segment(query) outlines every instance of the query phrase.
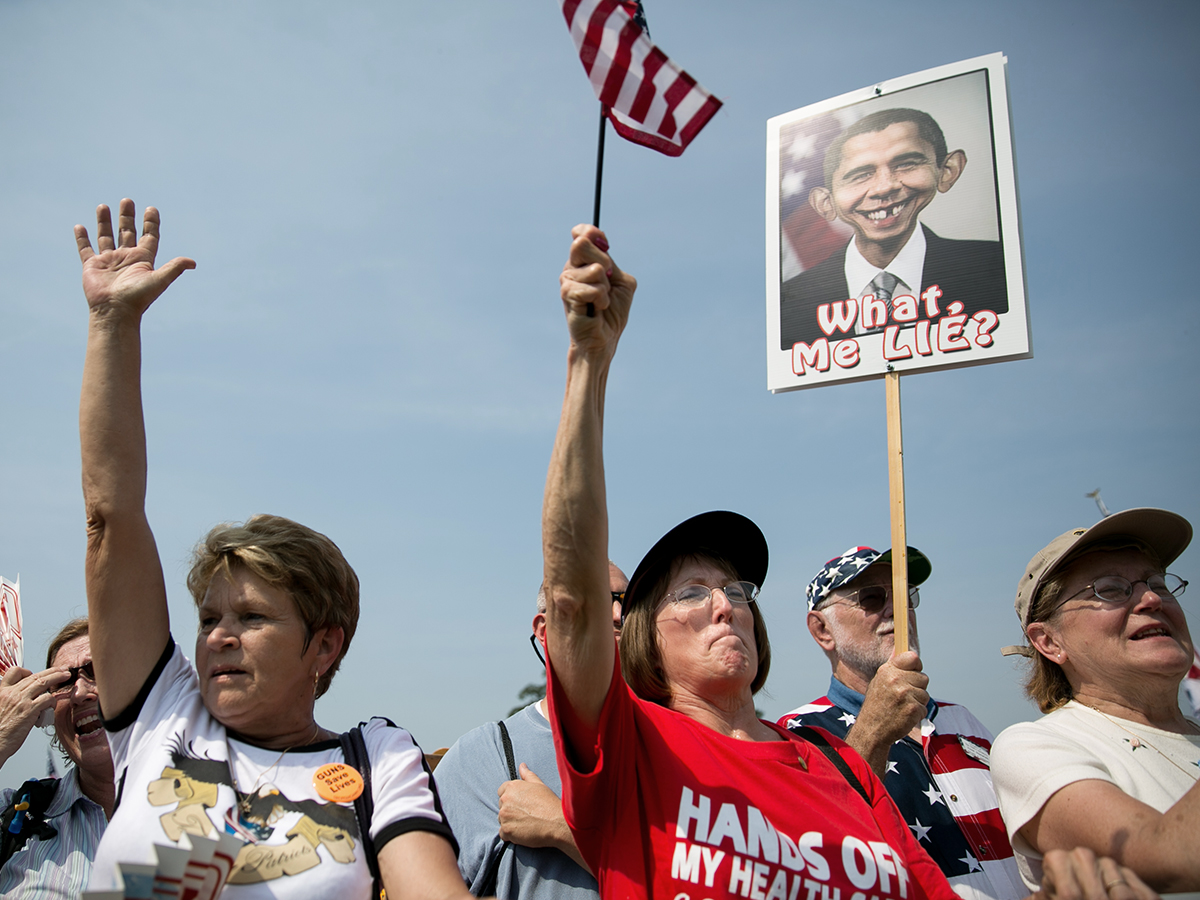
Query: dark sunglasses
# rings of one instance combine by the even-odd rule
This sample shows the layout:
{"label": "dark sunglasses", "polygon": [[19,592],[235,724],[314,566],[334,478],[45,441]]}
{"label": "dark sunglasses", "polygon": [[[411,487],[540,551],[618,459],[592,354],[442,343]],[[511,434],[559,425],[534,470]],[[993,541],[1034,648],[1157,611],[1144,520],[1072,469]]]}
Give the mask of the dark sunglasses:
{"label": "dark sunglasses", "polygon": [[[885,605],[891,603],[892,592],[890,587],[876,585],[862,588],[856,591],[848,592],[840,597],[831,600],[826,606],[835,604],[840,600],[844,600],[846,606],[857,606],[870,616],[881,613]],[[914,609],[918,607],[920,602],[920,595],[918,587],[911,584],[908,589],[909,608]]]}
{"label": "dark sunglasses", "polygon": [[81,666],[77,667],[68,667],[69,677],[66,681],[62,683],[53,689],[53,693],[63,692],[71,690],[79,679],[81,675],[92,685],[96,684],[93,665],[91,661]]}

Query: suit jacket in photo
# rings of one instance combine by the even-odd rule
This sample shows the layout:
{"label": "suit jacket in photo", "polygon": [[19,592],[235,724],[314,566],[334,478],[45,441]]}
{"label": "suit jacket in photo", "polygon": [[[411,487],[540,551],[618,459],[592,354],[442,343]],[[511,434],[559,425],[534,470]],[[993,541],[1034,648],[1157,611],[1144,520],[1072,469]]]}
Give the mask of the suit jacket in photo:
{"label": "suit jacket in photo", "polygon": [[[1008,312],[1008,295],[1002,248],[1000,242],[976,240],[956,240],[941,238],[922,224],[927,245],[922,275],[921,293],[931,285],[938,285],[943,292],[938,305],[943,312],[949,303],[960,300],[964,305],[963,313],[968,316],[985,309],[1001,314]],[[848,244],[823,262],[784,282],[781,287],[780,320],[781,350],[790,350],[796,342],[811,343],[825,336],[817,322],[817,309],[821,304],[845,301],[850,297],[845,275],[845,258]],[[925,304],[919,303],[919,318],[925,318]]]}

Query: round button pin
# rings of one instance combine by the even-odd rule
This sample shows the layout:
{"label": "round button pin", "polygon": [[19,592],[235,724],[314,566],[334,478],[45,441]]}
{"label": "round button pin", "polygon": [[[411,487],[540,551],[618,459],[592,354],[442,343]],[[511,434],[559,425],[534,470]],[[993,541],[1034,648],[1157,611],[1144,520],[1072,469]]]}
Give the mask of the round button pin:
{"label": "round button pin", "polygon": [[321,767],[314,773],[312,781],[319,796],[326,800],[339,803],[352,802],[362,794],[364,787],[364,780],[356,768],[343,763],[332,763]]}

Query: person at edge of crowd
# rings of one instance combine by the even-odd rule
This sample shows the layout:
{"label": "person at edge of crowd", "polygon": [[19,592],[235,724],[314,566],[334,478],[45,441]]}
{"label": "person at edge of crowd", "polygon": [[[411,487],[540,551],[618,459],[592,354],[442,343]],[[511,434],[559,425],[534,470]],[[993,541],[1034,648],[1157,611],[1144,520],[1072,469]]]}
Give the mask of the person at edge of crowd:
{"label": "person at edge of crowd", "polygon": [[920,843],[962,898],[1008,900],[1026,895],[1000,815],[987,764],[993,735],[963,706],[929,698],[927,676],[922,672],[915,610],[920,601],[919,587],[933,570],[927,557],[913,546],[906,549],[909,581],[909,652],[894,654],[891,552],[856,545],[825,564],[807,586],[807,629],[831,662],[832,675],[827,695],[784,715],[777,723],[786,727],[818,726],[843,739],[864,757],[878,775]]}
{"label": "person at edge of crowd", "polygon": [[[704,512],[674,527],[651,548],[632,574],[623,607],[620,666],[616,665],[607,579],[608,521],[602,447],[605,391],[610,364],[628,316],[637,281],[614,265],[603,231],[580,224],[559,282],[570,338],[564,403],[547,478],[543,515],[544,584],[547,600],[548,695],[567,823],[605,898],[846,897],[958,900],[944,876],[917,842],[877,777],[861,757],[841,741],[815,729],[803,738],[755,716],[754,697],[768,675],[771,645],[756,599],[767,570],[768,550],[762,532],[746,517],[727,511]],[[1043,888],[1048,896],[1152,896],[1133,873],[1085,851],[1053,854]],[[695,437],[694,429],[681,436],[681,453]]]}
{"label": "person at edge of crowd", "polygon": [[[444,813],[459,843],[459,868],[475,896],[493,892],[499,900],[570,897],[586,900],[597,897],[597,882],[575,845],[562,813],[561,789],[546,701],[543,697],[500,723],[489,723],[464,734],[446,754],[435,773]],[[609,575],[614,631],[619,640],[621,603],[629,578],[610,560]],[[539,588],[532,630],[536,646],[545,647],[546,600],[544,590]],[[512,780],[500,726],[504,725],[519,778]]]}
{"label": "person at edge of crowd", "polygon": [[[967,317],[986,308],[999,315],[1008,311],[1007,283],[1001,245],[998,241],[949,239],[940,236],[918,220],[921,213],[938,195],[949,191],[964,172],[968,160],[963,149],[949,150],[941,127],[927,112],[899,107],[874,112],[848,126],[830,145],[824,161],[825,184],[812,188],[808,202],[827,222],[841,221],[854,232],[849,242],[826,260],[782,283],[780,304],[781,350],[791,350],[796,342],[811,343],[827,335],[819,326],[818,307],[858,298],[856,319],[848,334],[832,333],[830,339],[882,331],[887,323],[911,325],[918,319],[932,319],[953,302],[960,302]],[[874,308],[880,315],[868,318],[868,309]]]}
{"label": "person at edge of crowd", "polygon": [[0,893],[6,898],[76,898],[86,886],[97,847],[114,807],[113,767],[107,738],[101,726],[86,617],[69,621],[52,639],[47,650],[46,669],[37,673],[13,666],[0,678],[0,766],[21,747],[44,710],[54,710],[54,743],[71,763],[61,779],[44,779],[41,787],[6,788],[0,795],[0,806],[6,811],[26,802],[28,815],[0,837],[1,856],[8,854],[0,870]]}
{"label": "person at edge of crowd", "polygon": [[1031,658],[1024,690],[1046,715],[1034,722],[1012,725],[998,736],[992,752],[992,770],[1003,816],[1026,884],[1040,877],[1044,855],[1056,847],[1083,846],[1120,861],[1158,891],[1200,891],[1200,724],[1180,711],[1178,689],[1192,662],[1194,652],[1186,618],[1178,600],[1188,582],[1166,571],[1191,542],[1192,527],[1184,517],[1162,509],[1138,508],[1112,514],[1091,527],[1074,529],[1058,536],[1031,559],[1018,585],[1015,607],[1027,644],[1002,650]]}
{"label": "person at edge of crowd", "polygon": [[[122,800],[97,852],[89,887],[113,889],[119,862],[154,863],[154,844],[176,844],[186,832],[216,839],[228,833],[243,839],[222,897],[368,897],[378,894],[370,869],[374,859],[390,900],[469,897],[455,864],[455,847],[419,748],[406,731],[379,717],[342,737],[314,720],[314,700],[326,691],[356,631],[359,609],[359,580],[339,549],[327,536],[280,516],[257,515],[240,525],[218,525],[197,545],[187,581],[199,618],[194,666],[172,639],[161,563],[145,511],[147,460],[140,390],[140,322],[149,305],[194,261],[179,257],[154,270],[159,234],[159,213],[147,207],[139,242],[131,199],[120,203],[118,235],[114,236],[108,207],[97,208],[98,254],[82,225],[75,228],[90,314],[80,413],[84,495],[88,526],[85,570],[94,664]],[[363,790],[355,778],[320,780],[318,772],[364,753],[369,760],[372,818],[351,803]],[[235,427],[217,414],[212,429]]]}

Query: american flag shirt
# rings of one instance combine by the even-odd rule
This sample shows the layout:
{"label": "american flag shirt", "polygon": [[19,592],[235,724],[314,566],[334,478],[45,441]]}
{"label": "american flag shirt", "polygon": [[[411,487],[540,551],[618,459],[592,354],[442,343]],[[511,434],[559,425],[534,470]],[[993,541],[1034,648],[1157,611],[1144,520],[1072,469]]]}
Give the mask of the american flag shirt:
{"label": "american flag shirt", "polygon": [[[884,784],[917,839],[946,876],[955,891],[966,900],[1016,900],[1027,895],[999,811],[989,769],[992,734],[964,706],[932,700],[921,726],[922,739],[920,743],[907,736],[894,743],[890,752]],[[781,716],[777,724],[790,729],[802,725],[819,726],[844,739],[862,707],[864,696],[833,678],[827,695]]]}

